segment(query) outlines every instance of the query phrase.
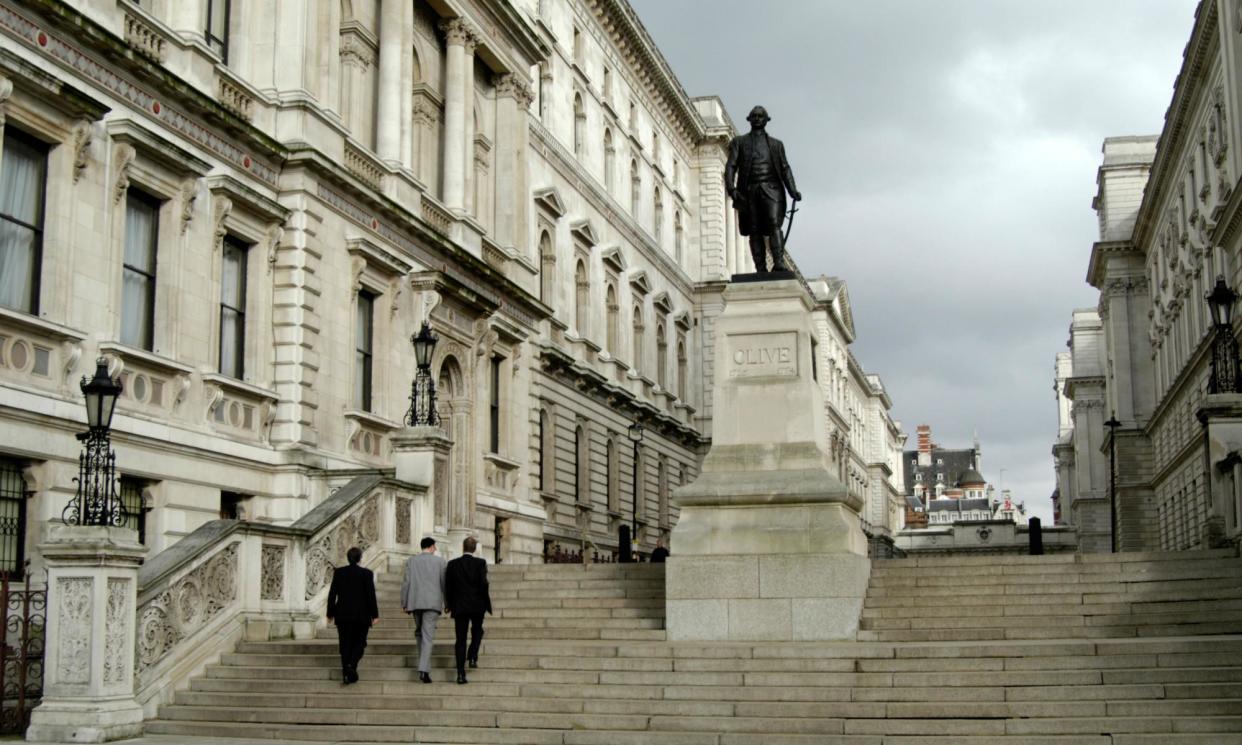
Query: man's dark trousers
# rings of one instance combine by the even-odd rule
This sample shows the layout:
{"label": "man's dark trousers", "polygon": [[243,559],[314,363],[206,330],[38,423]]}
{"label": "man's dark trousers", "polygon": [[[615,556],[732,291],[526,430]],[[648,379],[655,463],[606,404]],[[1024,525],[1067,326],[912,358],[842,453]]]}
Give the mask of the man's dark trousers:
{"label": "man's dark trousers", "polygon": [[350,674],[356,674],[358,665],[362,657],[367,644],[367,639],[371,624],[368,620],[363,622],[351,621],[338,621],[336,624],[342,669]]}
{"label": "man's dark trousers", "polygon": [[[480,612],[468,616],[454,615],[456,637],[455,646],[455,655],[458,672],[463,674],[467,660],[477,662],[481,641],[484,633],[483,629],[484,613]],[[468,627],[470,631],[470,641],[467,648],[467,631]]]}

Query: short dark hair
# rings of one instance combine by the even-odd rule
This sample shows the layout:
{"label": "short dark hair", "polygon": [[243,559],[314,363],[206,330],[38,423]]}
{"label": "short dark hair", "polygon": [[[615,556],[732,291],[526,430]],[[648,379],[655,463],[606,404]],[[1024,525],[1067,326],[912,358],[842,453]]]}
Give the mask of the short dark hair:
{"label": "short dark hair", "polygon": [[347,550],[346,557],[350,565],[354,565],[358,564],[362,558],[363,550],[355,546]]}
{"label": "short dark hair", "polygon": [[424,550],[436,544],[435,538],[428,536],[421,539],[420,544],[420,548]]}
{"label": "short dark hair", "polygon": [[463,551],[466,553],[472,553],[476,550],[478,543],[476,539],[472,536],[467,536],[463,541]]}

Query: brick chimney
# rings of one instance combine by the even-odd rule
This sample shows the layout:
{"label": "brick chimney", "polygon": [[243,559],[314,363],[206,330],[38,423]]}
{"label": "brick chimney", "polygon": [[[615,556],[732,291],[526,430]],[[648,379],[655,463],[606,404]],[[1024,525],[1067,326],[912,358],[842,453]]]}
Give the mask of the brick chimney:
{"label": "brick chimney", "polygon": [[931,437],[931,430],[930,425],[921,424],[916,427],[917,434],[918,452],[918,464],[921,466],[930,466],[933,445]]}

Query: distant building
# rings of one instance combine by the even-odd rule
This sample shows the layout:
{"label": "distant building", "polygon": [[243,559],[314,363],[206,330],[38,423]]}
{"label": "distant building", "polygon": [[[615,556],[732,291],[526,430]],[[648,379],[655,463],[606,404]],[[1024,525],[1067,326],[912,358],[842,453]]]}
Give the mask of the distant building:
{"label": "distant building", "polygon": [[913,529],[964,522],[998,520],[1025,521],[1025,504],[1014,501],[1009,491],[1004,489],[1000,499],[994,499],[994,490],[981,473],[981,449],[977,436],[971,448],[957,449],[941,448],[932,439],[930,425],[917,426],[917,449],[904,451],[903,461],[906,489],[906,528]]}

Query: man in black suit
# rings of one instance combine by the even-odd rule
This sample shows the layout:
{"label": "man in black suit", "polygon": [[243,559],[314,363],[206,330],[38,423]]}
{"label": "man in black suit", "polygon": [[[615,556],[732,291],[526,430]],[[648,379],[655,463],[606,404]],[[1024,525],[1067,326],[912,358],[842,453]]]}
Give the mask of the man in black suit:
{"label": "man in black suit", "polygon": [[738,213],[740,233],[749,237],[750,248],[757,273],[768,273],[766,250],[770,249],[773,261],[771,272],[788,271],[781,230],[786,210],[786,191],[796,202],[802,200],[785,154],[783,143],[767,134],[765,125],[771,120],[763,106],[755,106],[747,117],[752,131],[734,138],[730,142],[725,172],[726,190]]}
{"label": "man in black suit", "polygon": [[363,655],[370,627],[377,624],[379,615],[373,573],[368,569],[358,566],[362,556],[361,548],[353,547],[347,551],[348,566],[335,568],[329,591],[326,612],[328,622],[336,624],[344,683],[347,685],[358,681],[357,666]]}
{"label": "man in black suit", "polygon": [[[456,635],[455,650],[458,685],[467,683],[465,669],[467,660],[471,668],[477,667],[479,649],[483,633],[484,614],[492,612],[487,576],[487,561],[472,556],[478,545],[475,538],[467,537],[463,542],[463,555],[448,562],[445,578],[446,608],[454,619]],[[468,627],[471,635],[468,651],[466,640]]]}

